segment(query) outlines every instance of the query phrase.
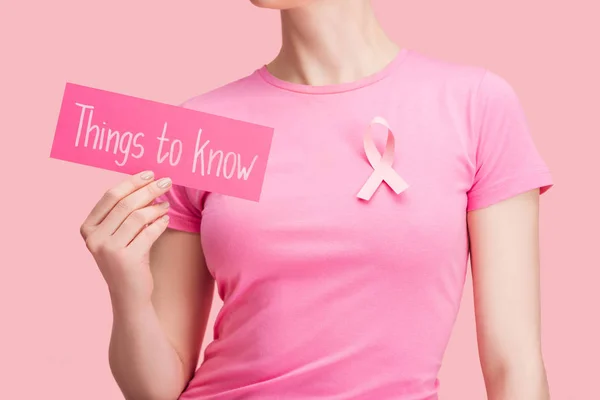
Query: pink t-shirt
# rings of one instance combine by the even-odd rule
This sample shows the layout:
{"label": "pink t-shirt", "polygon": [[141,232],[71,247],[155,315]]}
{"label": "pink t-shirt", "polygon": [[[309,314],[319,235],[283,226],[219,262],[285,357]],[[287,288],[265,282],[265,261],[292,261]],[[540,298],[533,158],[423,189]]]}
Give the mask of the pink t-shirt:
{"label": "pink t-shirt", "polygon": [[[172,203],[170,228],[200,233],[208,267],[217,282],[218,292],[224,303],[214,326],[214,341],[207,346],[204,360],[181,399],[389,399],[414,400],[437,399],[437,376],[459,307],[466,274],[469,251],[466,212],[488,206],[536,187],[545,192],[552,184],[551,176],[530,136],[522,109],[513,88],[499,76],[483,68],[447,63],[414,51],[402,50],[393,62],[376,74],[352,83],[315,87],[280,81],[263,67],[247,77],[185,102],[185,107],[273,127],[275,132],[260,202],[254,202],[175,186],[165,198]],[[397,142],[393,167],[410,186],[398,195],[383,182],[369,201],[357,199],[357,193],[374,170],[364,155],[363,134],[375,115],[388,121]],[[380,151],[385,147],[385,133],[373,135]]]}

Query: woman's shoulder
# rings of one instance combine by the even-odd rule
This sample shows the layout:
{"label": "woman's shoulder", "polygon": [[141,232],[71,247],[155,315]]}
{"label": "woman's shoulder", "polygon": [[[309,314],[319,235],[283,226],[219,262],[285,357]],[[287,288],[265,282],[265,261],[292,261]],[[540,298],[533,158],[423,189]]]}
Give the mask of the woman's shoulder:
{"label": "woman's shoulder", "polygon": [[471,80],[480,78],[486,73],[487,69],[483,64],[479,64],[475,62],[470,62],[466,60],[453,59],[419,50],[409,49],[407,58],[404,67],[415,75],[427,80],[436,80],[463,79]]}
{"label": "woman's shoulder", "polygon": [[507,78],[492,68],[474,61],[460,60],[453,60],[436,55],[410,49],[410,56],[407,61],[404,70],[413,82],[420,82],[426,85],[438,87],[446,92],[450,91],[459,94],[491,96],[510,93],[514,90]]}
{"label": "woman's shoulder", "polygon": [[257,77],[257,73],[253,72],[242,77],[199,94],[193,96],[184,101],[180,106],[199,111],[218,114],[224,112],[230,112],[235,110],[236,106],[240,106],[256,98],[260,94],[256,92],[260,87]]}

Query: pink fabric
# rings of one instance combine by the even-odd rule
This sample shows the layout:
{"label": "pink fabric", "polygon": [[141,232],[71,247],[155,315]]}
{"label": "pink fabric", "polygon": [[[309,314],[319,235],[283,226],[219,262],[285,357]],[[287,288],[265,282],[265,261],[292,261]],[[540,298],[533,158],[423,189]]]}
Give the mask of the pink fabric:
{"label": "pink fabric", "polygon": [[[181,399],[397,399],[408,400],[437,399],[438,371],[457,314],[465,280],[468,254],[466,213],[538,187],[544,193],[552,184],[550,173],[532,142],[519,101],[510,85],[498,75],[478,67],[446,63],[406,49],[381,72],[354,83],[312,87],[280,81],[263,68],[245,78],[188,101],[183,106],[276,128],[260,203],[175,186],[166,197],[171,203],[171,228],[201,233],[206,260],[224,303],[214,326],[214,341],[208,345],[203,362]],[[368,201],[357,198],[357,193],[374,171],[364,152],[363,136],[371,120],[378,115],[388,121],[396,141],[393,168],[410,186],[397,195],[384,181]],[[374,131],[374,141],[382,154],[388,136],[384,131]]]}

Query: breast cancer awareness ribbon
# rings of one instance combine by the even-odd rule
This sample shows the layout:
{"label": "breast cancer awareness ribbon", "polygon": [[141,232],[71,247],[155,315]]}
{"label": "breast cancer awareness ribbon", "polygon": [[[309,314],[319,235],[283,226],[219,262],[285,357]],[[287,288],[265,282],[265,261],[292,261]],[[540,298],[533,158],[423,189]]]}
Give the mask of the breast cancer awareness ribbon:
{"label": "breast cancer awareness ribbon", "polygon": [[[373,169],[372,173],[358,193],[357,197],[368,201],[372,196],[384,180],[392,190],[397,194],[399,194],[409,187],[404,180],[392,167],[395,149],[395,139],[390,127],[386,120],[381,117],[375,117],[371,122],[363,138],[364,148],[367,158]],[[371,132],[372,127],[377,124],[382,125],[387,128],[388,135],[385,149],[382,156],[376,146]]]}

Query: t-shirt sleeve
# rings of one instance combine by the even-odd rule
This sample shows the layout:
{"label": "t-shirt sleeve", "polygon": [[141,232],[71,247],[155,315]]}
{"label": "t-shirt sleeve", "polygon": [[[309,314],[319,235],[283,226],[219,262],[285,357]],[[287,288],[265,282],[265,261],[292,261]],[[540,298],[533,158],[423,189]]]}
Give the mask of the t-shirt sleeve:
{"label": "t-shirt sleeve", "polygon": [[543,195],[553,184],[550,171],[538,151],[530,134],[524,111],[512,86],[500,76],[487,70],[480,83],[474,105],[474,116],[473,120],[476,144],[474,152],[475,162],[475,172],[472,185],[467,194],[468,200],[467,211],[484,208],[524,192],[538,188]]}
{"label": "t-shirt sleeve", "polygon": [[197,190],[193,190],[183,186],[173,185],[169,191],[157,198],[157,202],[161,202],[168,201],[170,205],[168,212],[169,218],[170,216],[168,227],[177,230],[196,233],[200,233],[201,217],[201,193]]}

